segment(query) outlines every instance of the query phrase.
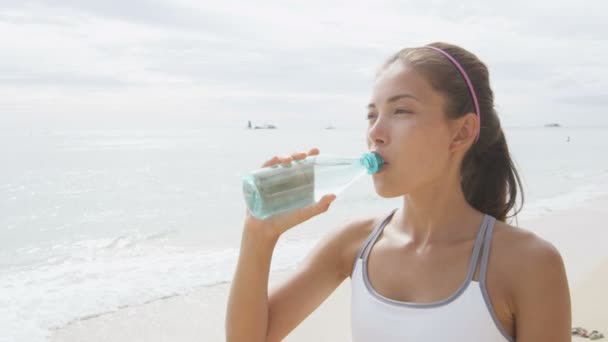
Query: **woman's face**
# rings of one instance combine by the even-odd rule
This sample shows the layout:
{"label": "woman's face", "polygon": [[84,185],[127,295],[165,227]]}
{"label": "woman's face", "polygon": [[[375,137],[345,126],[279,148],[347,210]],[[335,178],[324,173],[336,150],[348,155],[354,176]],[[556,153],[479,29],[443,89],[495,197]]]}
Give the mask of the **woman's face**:
{"label": "woman's face", "polygon": [[398,61],[384,69],[375,82],[368,110],[367,144],[370,150],[378,151],[388,164],[378,173],[373,176],[374,185],[378,194],[383,197],[395,197],[410,193],[430,184],[446,175],[450,159],[449,148],[451,137],[447,120],[444,113],[444,96],[433,89],[430,83],[423,75],[406,64]]}

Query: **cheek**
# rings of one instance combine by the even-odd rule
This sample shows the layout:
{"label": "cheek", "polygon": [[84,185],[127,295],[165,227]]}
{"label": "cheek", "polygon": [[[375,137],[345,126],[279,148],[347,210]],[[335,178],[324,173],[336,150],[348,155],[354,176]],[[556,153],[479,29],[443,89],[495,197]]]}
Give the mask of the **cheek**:
{"label": "cheek", "polygon": [[432,142],[426,139],[422,140],[408,139],[414,137],[410,135],[406,141],[400,141],[400,148],[396,152],[397,160],[393,160],[386,172],[374,177],[374,185],[378,194],[382,197],[389,198],[396,197],[412,191],[418,187],[435,179],[443,174],[446,167],[448,158],[447,149],[440,144]]}
{"label": "cheek", "polygon": [[416,144],[412,143],[403,145],[403,148],[400,153],[402,157],[398,167],[402,170],[403,177],[409,181],[417,183],[427,179],[436,177],[445,171],[448,161],[448,152],[447,147],[440,137],[428,134],[419,138]]}
{"label": "cheek", "polygon": [[448,165],[449,156],[448,155],[447,150],[444,146],[437,144],[430,145],[420,156],[418,172],[419,172],[421,176],[428,180],[429,179],[434,179],[444,174]]}

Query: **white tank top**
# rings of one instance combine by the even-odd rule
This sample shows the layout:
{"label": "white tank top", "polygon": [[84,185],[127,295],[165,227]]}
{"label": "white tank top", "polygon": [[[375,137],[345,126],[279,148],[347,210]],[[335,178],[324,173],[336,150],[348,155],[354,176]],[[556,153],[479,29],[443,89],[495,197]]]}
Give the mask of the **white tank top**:
{"label": "white tank top", "polygon": [[[447,298],[433,303],[414,303],[397,301],[386,297],[376,292],[368,278],[367,262],[371,249],[380,235],[383,229],[395,213],[395,208],[388,217],[375,228],[361,248],[354,264],[351,284],[352,288],[351,321],[353,342],[373,342],[377,341],[390,342],[465,341],[496,342],[515,341],[505,331],[498,321],[489,297],[485,281],[491,240],[495,219],[486,214],[479,230],[469,263],[467,277],[458,290]],[[482,262],[478,282],[472,280],[483,242]]]}

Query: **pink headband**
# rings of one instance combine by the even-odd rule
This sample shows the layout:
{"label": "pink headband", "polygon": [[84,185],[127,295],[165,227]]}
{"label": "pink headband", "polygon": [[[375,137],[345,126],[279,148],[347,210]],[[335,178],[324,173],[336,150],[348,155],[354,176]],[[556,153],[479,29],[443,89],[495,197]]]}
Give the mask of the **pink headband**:
{"label": "pink headband", "polygon": [[481,120],[479,106],[476,95],[472,83],[469,78],[463,67],[449,54],[441,49],[436,47],[427,45],[423,47],[432,49],[446,56],[459,71],[463,77],[467,85],[473,100],[477,117],[478,115],[479,124],[476,137],[475,142],[479,139],[481,123]]}

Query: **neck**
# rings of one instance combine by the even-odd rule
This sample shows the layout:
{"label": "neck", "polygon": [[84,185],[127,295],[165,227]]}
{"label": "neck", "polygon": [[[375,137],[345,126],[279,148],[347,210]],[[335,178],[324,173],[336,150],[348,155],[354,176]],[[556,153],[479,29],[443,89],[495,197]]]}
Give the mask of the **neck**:
{"label": "neck", "polygon": [[469,205],[465,198],[457,177],[450,179],[445,179],[429,185],[417,191],[411,192],[403,197],[403,210],[395,214],[397,218],[396,227],[408,236],[408,240],[416,246],[423,247],[434,244],[455,242],[475,238],[484,215]]}

